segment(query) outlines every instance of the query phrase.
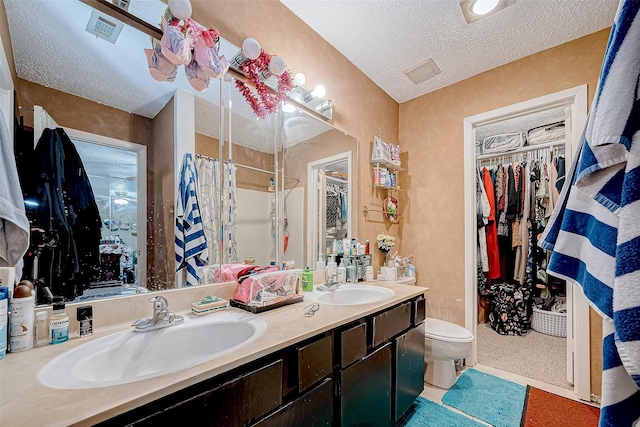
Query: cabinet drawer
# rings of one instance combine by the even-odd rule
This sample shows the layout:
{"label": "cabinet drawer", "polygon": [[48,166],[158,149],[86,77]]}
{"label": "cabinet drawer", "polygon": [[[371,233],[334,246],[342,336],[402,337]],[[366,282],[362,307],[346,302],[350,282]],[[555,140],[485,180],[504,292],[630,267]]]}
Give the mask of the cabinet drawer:
{"label": "cabinet drawer", "polygon": [[371,346],[375,348],[406,329],[410,326],[411,321],[412,301],[407,302],[370,318],[371,326]]}
{"label": "cabinet drawer", "polygon": [[333,379],[327,378],[317,386],[313,388],[307,393],[258,422],[254,427],[272,427],[295,426],[315,427],[316,426],[325,426],[330,427],[333,423]]}
{"label": "cabinet drawer", "polygon": [[424,321],[426,316],[426,299],[423,297],[419,297],[417,300],[413,301],[412,320],[412,326],[416,326]]}
{"label": "cabinet drawer", "polygon": [[213,389],[170,405],[158,412],[149,415],[134,422],[119,423],[116,418],[111,420],[111,425],[125,425],[139,427],[155,427],[159,425],[184,425],[187,421],[191,425],[237,427],[245,426],[273,410],[282,404],[282,380],[283,360],[281,359],[266,366],[238,377]]}
{"label": "cabinet drawer", "polygon": [[332,370],[332,353],[331,336],[326,336],[310,344],[297,348],[298,376],[298,391],[302,392],[324,378],[331,374]]}
{"label": "cabinet drawer", "polygon": [[339,356],[339,363],[341,368],[344,368],[363,357],[366,355],[367,349],[366,335],[367,327],[366,323],[361,323],[341,332],[338,334]]}

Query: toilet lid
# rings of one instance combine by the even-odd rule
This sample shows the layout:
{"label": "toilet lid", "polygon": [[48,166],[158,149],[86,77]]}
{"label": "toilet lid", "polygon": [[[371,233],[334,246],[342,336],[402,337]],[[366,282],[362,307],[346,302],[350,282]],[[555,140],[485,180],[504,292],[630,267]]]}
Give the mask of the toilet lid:
{"label": "toilet lid", "polygon": [[468,330],[458,325],[438,319],[430,318],[425,318],[425,336],[434,339],[439,339],[445,341],[460,342],[473,341],[473,334]]}

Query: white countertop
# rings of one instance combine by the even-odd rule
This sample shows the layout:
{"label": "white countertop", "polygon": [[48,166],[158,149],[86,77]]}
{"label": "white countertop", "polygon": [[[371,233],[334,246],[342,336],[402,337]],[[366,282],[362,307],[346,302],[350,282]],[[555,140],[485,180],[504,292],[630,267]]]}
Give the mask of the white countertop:
{"label": "white countertop", "polygon": [[[64,344],[36,348],[25,352],[8,354],[4,360],[0,360],[0,425],[9,427],[18,426],[50,426],[91,425],[125,412],[202,381],[225,372],[326,331],[394,305],[403,300],[425,293],[428,288],[390,282],[372,282],[393,290],[396,294],[391,298],[381,302],[354,306],[321,304],[321,309],[311,317],[304,317],[304,303],[294,304],[260,314],[269,324],[267,332],[251,344],[208,362],[180,371],[141,381],[121,385],[90,389],[61,390],[49,388],[40,384],[36,377],[37,372],[52,358],[88,341],[129,327],[131,320],[97,329],[92,337],[72,340]],[[186,312],[177,310],[178,315]]]}

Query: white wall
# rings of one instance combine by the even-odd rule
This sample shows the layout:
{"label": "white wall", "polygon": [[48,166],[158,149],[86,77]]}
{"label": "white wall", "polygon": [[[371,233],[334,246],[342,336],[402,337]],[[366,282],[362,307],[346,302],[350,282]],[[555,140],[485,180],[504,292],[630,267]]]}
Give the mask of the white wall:
{"label": "white wall", "polygon": [[238,261],[242,262],[247,257],[255,257],[256,265],[269,265],[270,260],[275,260],[275,254],[273,253],[274,241],[271,234],[271,203],[274,197],[273,193],[238,188],[236,191],[238,218],[237,216],[237,245]]}
{"label": "white wall", "polygon": [[[304,207],[305,187],[299,187],[291,190],[285,190],[287,210],[288,226],[290,235],[287,250],[284,254],[284,261],[294,260],[296,268],[304,268],[304,232]],[[310,265],[311,270],[315,268],[315,265]]]}

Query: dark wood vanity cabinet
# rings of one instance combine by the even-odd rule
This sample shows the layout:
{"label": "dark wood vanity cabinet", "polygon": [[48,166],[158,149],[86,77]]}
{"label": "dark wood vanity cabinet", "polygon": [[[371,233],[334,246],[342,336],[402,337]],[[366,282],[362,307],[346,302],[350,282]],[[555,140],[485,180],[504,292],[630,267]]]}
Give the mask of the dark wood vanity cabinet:
{"label": "dark wood vanity cabinet", "polygon": [[100,426],[133,426],[182,425],[228,427],[252,426],[259,427],[302,426],[392,426],[410,406],[423,389],[424,357],[424,298],[420,296],[310,338],[228,372],[197,384],[101,423]]}

